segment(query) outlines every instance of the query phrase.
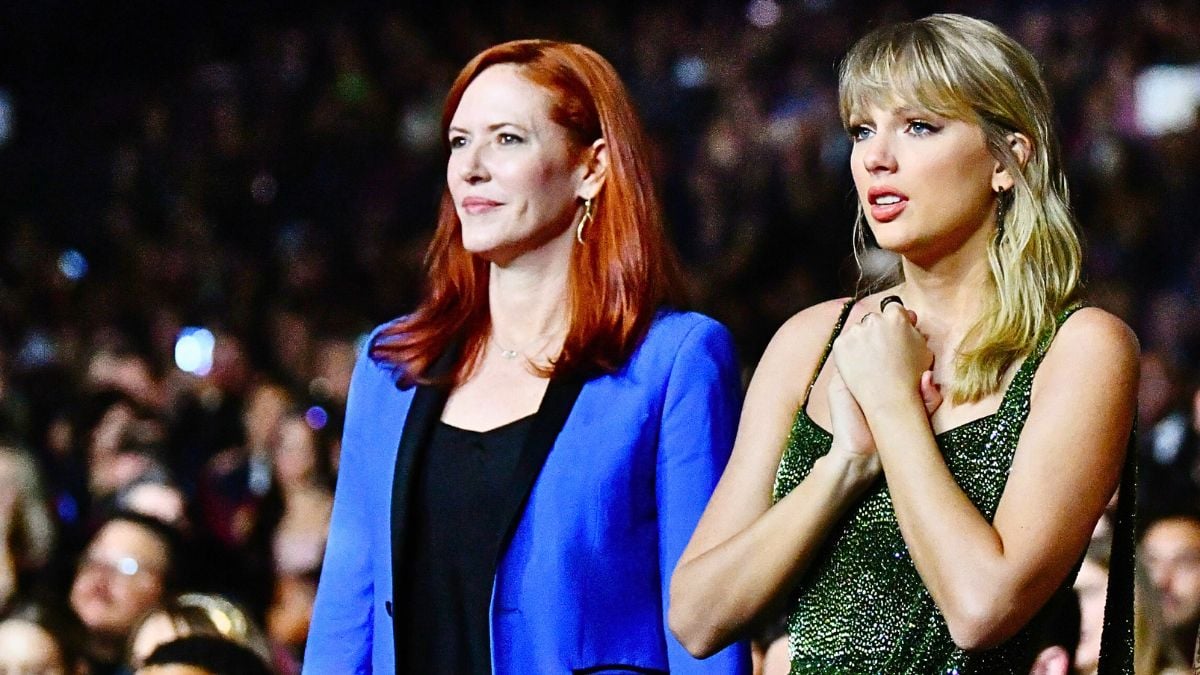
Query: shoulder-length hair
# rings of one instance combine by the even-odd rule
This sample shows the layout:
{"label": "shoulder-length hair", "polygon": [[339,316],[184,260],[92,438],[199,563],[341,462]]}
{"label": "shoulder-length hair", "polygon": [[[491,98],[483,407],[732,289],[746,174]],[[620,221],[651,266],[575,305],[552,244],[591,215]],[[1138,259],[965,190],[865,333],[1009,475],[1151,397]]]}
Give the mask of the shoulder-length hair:
{"label": "shoulder-length hair", "polygon": [[[880,28],[861,39],[846,56],[839,71],[839,102],[842,121],[847,127],[853,115],[871,104],[912,104],[941,116],[976,123],[982,128],[989,150],[1015,180],[1013,188],[1000,196],[997,235],[988,250],[993,290],[959,351],[949,392],[955,402],[973,401],[998,390],[1009,367],[1032,352],[1041,334],[1055,331],[1057,314],[1076,299],[1082,255],[1069,204],[1069,193],[1052,120],[1052,100],[1035,59],[1026,49],[989,22],[954,14],[936,14],[919,20]],[[1008,136],[1015,131],[1025,135],[1033,146],[1024,166],[1010,147]],[[865,249],[864,216],[860,203],[855,230],[855,250],[860,253]]]}
{"label": "shoulder-length hair", "polygon": [[[609,165],[604,183],[593,202],[594,219],[584,231],[584,243],[572,248],[567,294],[569,325],[561,353],[541,373],[552,377],[614,371],[623,365],[647,331],[658,307],[681,300],[679,265],[665,238],[659,204],[645,150],[648,144],[628,93],[612,65],[593,50],[576,44],[542,40],[518,40],[494,46],[475,56],[462,70],[450,88],[443,110],[441,127],[445,153],[449,152],[446,132],[467,86],[483,71],[496,64],[515,64],[521,75],[550,93],[550,118],[565,129],[579,152],[601,137],[607,142]],[[447,188],[441,200],[436,230],[426,257],[426,287],[417,310],[381,331],[371,348],[372,357],[398,365],[405,383],[430,383],[429,366],[454,343],[462,345],[450,378],[435,378],[460,383],[469,376],[484,349],[491,329],[488,308],[489,263],[463,249],[461,224]]]}

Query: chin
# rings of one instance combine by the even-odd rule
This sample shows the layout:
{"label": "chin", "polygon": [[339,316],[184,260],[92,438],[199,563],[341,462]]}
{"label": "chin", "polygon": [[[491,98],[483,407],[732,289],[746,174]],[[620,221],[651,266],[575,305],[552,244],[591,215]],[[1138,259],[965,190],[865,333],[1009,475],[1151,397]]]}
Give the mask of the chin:
{"label": "chin", "polygon": [[486,256],[489,252],[494,251],[502,246],[503,242],[497,240],[493,232],[490,232],[485,228],[480,227],[473,232],[464,226],[462,233],[461,240],[463,247],[468,253]]}

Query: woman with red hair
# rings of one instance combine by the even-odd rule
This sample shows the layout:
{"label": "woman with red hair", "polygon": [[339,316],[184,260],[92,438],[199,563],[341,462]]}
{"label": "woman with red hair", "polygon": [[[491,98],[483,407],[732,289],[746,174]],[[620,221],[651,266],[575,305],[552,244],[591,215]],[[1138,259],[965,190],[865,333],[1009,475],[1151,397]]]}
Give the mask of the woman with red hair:
{"label": "woman with red hair", "polygon": [[304,665],[307,672],[535,673],[604,672],[737,673],[747,668],[742,644],[702,662],[691,658],[666,628],[666,583],[728,458],[740,399],[738,372],[728,331],[707,317],[671,309],[678,299],[678,270],[664,237],[638,119],[626,91],[609,62],[578,44],[519,40],[484,50],[462,70],[448,94],[442,125],[447,146],[447,185],[428,259],[428,288],[416,311],[375,331],[353,374],[333,517]]}

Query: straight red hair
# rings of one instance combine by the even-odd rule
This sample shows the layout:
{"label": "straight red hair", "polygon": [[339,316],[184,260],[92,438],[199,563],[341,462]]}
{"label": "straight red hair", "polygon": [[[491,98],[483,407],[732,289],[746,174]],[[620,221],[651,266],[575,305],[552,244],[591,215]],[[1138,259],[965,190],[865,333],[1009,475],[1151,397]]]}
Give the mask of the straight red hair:
{"label": "straight red hair", "polygon": [[[586,226],[583,244],[572,247],[568,294],[569,326],[561,353],[542,374],[554,377],[612,372],[623,365],[645,335],[658,309],[665,304],[678,304],[682,297],[678,262],[664,235],[660,208],[644,148],[649,147],[627,91],[611,64],[594,51],[577,44],[540,40],[518,40],[494,46],[475,56],[458,75],[448,94],[442,114],[442,139],[446,145],[448,127],[467,86],[484,70],[496,64],[516,64],[522,76],[550,92],[550,119],[565,128],[580,151],[603,137],[610,157],[606,178],[593,203],[594,220]],[[488,303],[489,263],[463,249],[460,222],[447,188],[441,199],[436,231],[426,257],[427,277],[423,298],[415,311],[382,330],[370,349],[373,357],[399,366],[406,384],[434,382],[428,371],[433,362],[457,341],[463,346],[448,378],[435,378],[440,382],[460,383],[468,377],[486,346],[490,330]]]}

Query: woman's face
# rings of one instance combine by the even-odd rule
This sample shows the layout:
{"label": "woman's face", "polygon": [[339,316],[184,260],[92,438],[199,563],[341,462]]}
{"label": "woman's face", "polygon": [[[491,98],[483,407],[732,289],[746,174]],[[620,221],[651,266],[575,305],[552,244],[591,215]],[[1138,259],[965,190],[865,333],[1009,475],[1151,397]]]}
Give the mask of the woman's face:
{"label": "woman's face", "polygon": [[281,482],[289,484],[304,481],[315,471],[317,447],[313,431],[302,418],[293,416],[285,419],[280,426],[279,442],[276,446],[274,459],[276,472]]}
{"label": "woman's face", "polygon": [[500,64],[485,69],[467,86],[449,125],[448,140],[451,149],[446,171],[449,190],[462,225],[463,248],[501,265],[554,240],[562,241],[570,237],[570,227],[579,208],[578,194],[585,172],[580,156],[566,129],[550,119],[550,92],[523,77],[516,65]]}
{"label": "woman's face", "polygon": [[17,619],[10,619],[0,623],[0,673],[36,673],[42,675],[64,675],[67,671],[67,664],[53,637],[41,627],[33,623]]}
{"label": "woman's face", "polygon": [[985,247],[993,231],[996,204],[994,188],[1011,186],[1011,182],[990,153],[982,129],[976,124],[941,117],[915,108],[870,106],[849,120],[852,140],[851,166],[857,192],[869,226],[880,246],[916,261],[936,260],[965,247],[970,241]]}

